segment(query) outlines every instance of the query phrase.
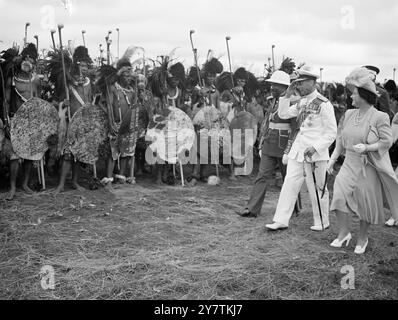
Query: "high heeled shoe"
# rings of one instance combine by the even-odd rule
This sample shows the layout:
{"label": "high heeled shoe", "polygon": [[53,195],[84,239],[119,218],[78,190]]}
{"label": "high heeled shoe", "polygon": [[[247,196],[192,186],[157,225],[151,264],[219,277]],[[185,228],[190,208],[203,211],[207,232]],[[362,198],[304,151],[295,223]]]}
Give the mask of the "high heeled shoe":
{"label": "high heeled shoe", "polygon": [[384,224],[390,227],[397,226],[398,226],[398,221],[396,221],[392,218],[391,218]]}
{"label": "high heeled shoe", "polygon": [[365,245],[362,247],[358,245],[355,248],[354,253],[359,254],[363,254],[365,251],[369,242],[369,241],[367,238]]}
{"label": "high heeled shoe", "polygon": [[344,237],[340,242],[337,237],[333,242],[329,245],[336,248],[341,248],[343,246],[344,242],[346,242],[346,246],[348,246],[350,241],[352,238],[352,237],[351,233],[348,233],[346,237]]}

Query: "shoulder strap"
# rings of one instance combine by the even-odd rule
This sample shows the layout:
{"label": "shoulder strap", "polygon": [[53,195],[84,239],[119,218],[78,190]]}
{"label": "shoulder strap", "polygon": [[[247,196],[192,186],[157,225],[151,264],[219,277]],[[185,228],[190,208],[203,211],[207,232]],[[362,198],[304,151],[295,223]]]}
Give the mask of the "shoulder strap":
{"label": "shoulder strap", "polygon": [[320,96],[316,98],[310,103],[317,107],[321,106],[321,104],[329,101],[329,100],[322,96]]}
{"label": "shoulder strap", "polygon": [[82,106],[86,105],[85,104],[84,100],[82,98],[77,91],[73,86],[70,86],[70,89],[77,100],[81,105]]}

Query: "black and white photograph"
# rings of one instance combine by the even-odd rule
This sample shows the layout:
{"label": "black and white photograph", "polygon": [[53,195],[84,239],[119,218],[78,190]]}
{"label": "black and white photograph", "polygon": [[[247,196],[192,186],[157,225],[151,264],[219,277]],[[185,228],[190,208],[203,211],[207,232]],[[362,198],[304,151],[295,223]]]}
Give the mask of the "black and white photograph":
{"label": "black and white photograph", "polygon": [[250,312],[251,303],[281,300],[398,300],[398,95],[396,76],[398,64],[398,2],[393,0],[290,1],[286,0],[131,0],[0,0],[0,300],[103,301],[147,301],[144,319],[239,319]]}

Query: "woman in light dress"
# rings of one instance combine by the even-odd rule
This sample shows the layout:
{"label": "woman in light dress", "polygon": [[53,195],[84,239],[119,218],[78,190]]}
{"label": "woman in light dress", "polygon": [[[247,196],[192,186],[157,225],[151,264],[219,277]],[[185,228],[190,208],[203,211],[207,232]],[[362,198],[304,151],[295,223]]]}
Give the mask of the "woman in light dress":
{"label": "woman in light dress", "polygon": [[358,254],[364,253],[368,244],[368,231],[371,224],[383,224],[386,220],[383,203],[387,202],[393,219],[398,220],[398,180],[392,167],[388,151],[393,142],[392,132],[388,115],[375,109],[375,105],[378,95],[375,85],[369,78],[369,72],[362,67],[353,71],[346,79],[347,87],[352,93],[353,105],[357,108],[346,112],[345,117],[342,121],[342,126],[336,142],[336,147],[331,157],[328,168],[329,173],[333,173],[333,166],[340,155],[345,151],[345,160],[335,180],[333,197],[330,210],[336,213],[339,226],[339,235],[330,245],[334,247],[340,247],[344,244],[348,245],[352,237],[349,227],[351,215],[355,214],[360,220],[360,227],[356,246],[354,252]]}

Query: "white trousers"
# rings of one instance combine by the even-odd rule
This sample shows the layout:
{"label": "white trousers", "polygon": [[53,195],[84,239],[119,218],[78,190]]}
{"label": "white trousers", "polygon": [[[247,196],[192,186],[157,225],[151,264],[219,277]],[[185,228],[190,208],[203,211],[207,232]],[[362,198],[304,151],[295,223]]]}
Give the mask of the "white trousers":
{"label": "white trousers", "polygon": [[[322,227],[317,199],[315,191],[312,169],[312,164],[310,163],[297,162],[296,160],[289,159],[287,166],[287,173],[281,191],[276,210],[273,221],[288,226],[298,194],[301,188],[305,178],[308,190],[311,200],[314,222],[314,226],[318,227]],[[327,166],[327,161],[315,162],[315,176],[321,208],[324,227],[329,226],[329,196],[327,188],[322,198],[322,190],[325,184],[325,178]]]}

